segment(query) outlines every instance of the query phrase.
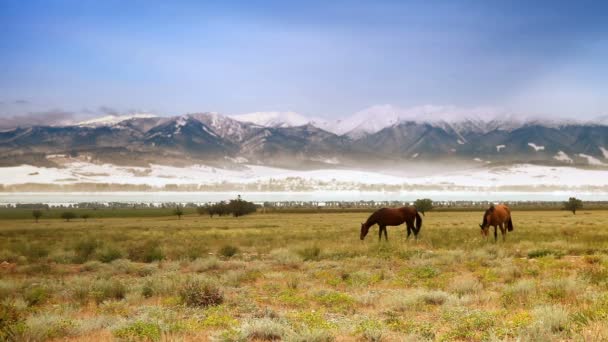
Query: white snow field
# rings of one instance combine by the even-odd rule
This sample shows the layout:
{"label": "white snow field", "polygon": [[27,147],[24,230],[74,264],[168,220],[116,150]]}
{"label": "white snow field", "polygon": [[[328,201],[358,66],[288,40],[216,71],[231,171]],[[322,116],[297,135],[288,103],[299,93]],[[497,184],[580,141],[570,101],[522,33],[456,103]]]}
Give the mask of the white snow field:
{"label": "white snow field", "polygon": [[219,184],[224,183],[247,184],[272,180],[278,184],[295,180],[316,182],[316,190],[334,189],[341,184],[348,184],[348,190],[353,189],[353,185],[393,185],[415,185],[436,186],[447,189],[451,188],[492,189],[500,187],[526,186],[532,188],[552,187],[565,189],[579,187],[608,187],[608,169],[584,169],[566,166],[546,166],[523,164],[508,166],[481,166],[424,176],[408,174],[406,170],[401,174],[391,174],[379,172],[335,169],[326,169],[303,171],[244,164],[241,170],[230,170],[201,165],[186,167],[175,167],[160,165],[152,165],[148,167],[128,167],[79,161],[65,164],[62,168],[37,167],[28,165],[9,167],[0,167],[0,182],[3,186],[22,184],[66,184],[89,183],[124,184],[145,184],[159,188],[169,184]]}

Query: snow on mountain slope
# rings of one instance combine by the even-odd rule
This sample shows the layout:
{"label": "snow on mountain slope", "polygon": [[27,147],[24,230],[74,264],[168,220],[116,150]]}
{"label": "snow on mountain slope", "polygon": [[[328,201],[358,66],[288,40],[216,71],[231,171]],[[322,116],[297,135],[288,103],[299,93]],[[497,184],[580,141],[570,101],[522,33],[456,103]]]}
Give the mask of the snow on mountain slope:
{"label": "snow on mountain slope", "polygon": [[156,115],[144,113],[135,113],[137,114],[121,115],[109,115],[92,119],[80,122],[75,125],[80,126],[84,126],[95,127],[112,125],[128,120],[132,119],[151,118],[156,117]]}
{"label": "snow on mountain slope", "polygon": [[406,108],[400,108],[389,104],[373,106],[360,111],[347,118],[338,121],[332,126],[328,126],[328,130],[340,135],[346,134],[351,137],[356,138],[369,134],[375,133],[383,129],[400,123],[409,121],[419,123],[427,123],[448,130],[452,130],[459,134],[472,131],[477,132],[486,132],[511,122],[511,117],[505,117],[504,121],[495,119],[501,116],[497,109],[487,107],[471,108],[462,108],[451,106],[439,106],[429,105]]}
{"label": "snow on mountain slope", "polygon": [[490,190],[502,187],[526,186],[532,191],[548,191],[544,187],[549,186],[559,189],[567,189],[571,187],[608,187],[608,170],[588,170],[565,166],[559,167],[519,164],[510,166],[484,167],[443,172],[438,174],[421,176],[405,173],[397,175],[377,172],[336,169],[328,169],[305,171],[290,170],[264,166],[243,164],[244,168],[240,170],[230,170],[201,165],[182,167],[155,165],[148,167],[126,167],[107,164],[96,164],[85,162],[66,163],[62,168],[37,167],[26,165],[0,168],[0,185],[10,185],[32,183],[47,184],[101,183],[124,184],[145,184],[158,187],[162,187],[168,184],[247,184],[272,181],[277,187],[283,186],[287,189],[295,182],[304,182],[309,185],[311,190],[336,190],[335,186],[343,186],[349,189],[356,189],[358,185],[378,185],[377,191],[383,191],[382,185],[427,186],[439,186],[443,189],[464,188],[474,191]]}
{"label": "snow on mountain slope", "polygon": [[230,116],[234,119],[243,122],[248,122],[267,127],[289,127],[302,126],[307,124],[314,120],[306,117],[298,113],[289,111],[287,112],[280,112],[256,112]]}

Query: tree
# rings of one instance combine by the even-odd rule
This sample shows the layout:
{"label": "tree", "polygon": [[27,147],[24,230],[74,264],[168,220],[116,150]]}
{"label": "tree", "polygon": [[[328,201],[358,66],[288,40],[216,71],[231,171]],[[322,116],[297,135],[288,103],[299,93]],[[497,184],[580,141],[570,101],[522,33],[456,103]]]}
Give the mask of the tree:
{"label": "tree", "polygon": [[72,212],[64,212],[61,214],[61,218],[65,220],[66,222],[70,222],[71,219],[75,219],[77,215]]}
{"label": "tree", "polygon": [[198,214],[202,216],[202,215],[210,213],[209,212],[209,206],[207,205],[203,206],[197,206],[196,210]]}
{"label": "tree", "polygon": [[41,210],[33,210],[32,214],[34,218],[36,223],[38,222],[40,217],[43,215]]}
{"label": "tree", "polygon": [[423,199],[417,199],[414,203],[414,205],[418,211],[422,213],[424,216],[426,211],[431,211],[433,208],[433,201],[430,199],[427,198]]}
{"label": "tree", "polygon": [[584,208],[583,207],[583,202],[580,200],[574,197],[570,197],[568,201],[564,203],[564,209],[570,211],[574,214],[576,214],[576,210]]}
{"label": "tree", "polygon": [[237,217],[249,214],[255,212],[257,208],[254,203],[243,200],[240,195],[235,199],[230,201],[228,205],[229,212],[235,217]]}
{"label": "tree", "polygon": [[180,221],[181,219],[181,217],[184,213],[181,207],[179,206],[178,206],[174,209],[173,214],[179,217],[178,218]]}

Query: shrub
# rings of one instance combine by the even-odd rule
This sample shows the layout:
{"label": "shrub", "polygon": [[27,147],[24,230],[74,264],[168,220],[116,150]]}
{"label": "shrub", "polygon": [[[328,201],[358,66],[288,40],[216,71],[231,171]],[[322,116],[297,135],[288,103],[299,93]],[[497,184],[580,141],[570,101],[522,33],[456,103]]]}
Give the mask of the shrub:
{"label": "shrub", "polygon": [[585,287],[578,284],[576,280],[568,278],[560,278],[556,279],[552,279],[542,284],[545,288],[545,292],[549,298],[554,299],[562,299],[570,295],[575,295],[580,289]]}
{"label": "shrub", "polygon": [[91,272],[98,271],[101,267],[102,264],[98,261],[96,260],[92,260],[94,261],[90,261],[83,264],[82,268],[84,271]]}
{"label": "shrub", "polygon": [[449,294],[445,292],[436,290],[438,291],[426,291],[421,293],[421,298],[424,303],[432,305],[441,305],[445,303],[449,298]]}
{"label": "shrub", "polygon": [[430,211],[433,209],[433,201],[430,199],[427,198],[423,199],[417,199],[414,203],[414,205],[418,211],[424,215],[425,215],[425,212]]}
{"label": "shrub", "polygon": [[65,220],[66,222],[70,222],[70,220],[75,219],[77,217],[75,213],[71,212],[64,212],[61,214],[61,218]]}
{"label": "shrub", "polygon": [[39,286],[36,286],[25,289],[23,293],[23,298],[29,306],[34,306],[44,304],[48,300],[50,296],[49,291],[45,287]]}
{"label": "shrub", "polygon": [[76,263],[82,263],[88,260],[94,253],[98,246],[98,241],[91,239],[83,240],[78,242],[74,248],[76,257],[75,258]]}
{"label": "shrub", "polygon": [[32,215],[34,217],[36,224],[39,220],[41,216],[42,217],[43,214],[41,210],[33,210]]}
{"label": "shrub", "polygon": [[331,332],[326,330],[318,329],[305,329],[295,333],[290,336],[288,340],[294,342],[331,342],[335,340],[335,338]]}
{"label": "shrub", "polygon": [[137,321],[114,330],[113,334],[118,338],[128,340],[142,340],[159,341],[161,338],[161,329],[159,325],[155,323],[139,321]]}
{"label": "shrub", "polygon": [[533,250],[529,252],[528,253],[528,258],[532,259],[535,258],[539,258],[544,257],[550,255],[554,255],[556,254],[555,251],[548,249],[536,249],[538,250]]}
{"label": "shrub", "polygon": [[383,327],[381,323],[374,320],[369,319],[364,321],[356,328],[356,332],[360,334],[362,339],[365,341],[376,342],[383,341],[385,336]]}
{"label": "shrub", "polygon": [[462,277],[458,277],[454,279],[450,287],[451,290],[461,296],[467,294],[475,293],[481,290],[482,286],[480,282],[476,278],[469,276],[464,276]]}
{"label": "shrub", "polygon": [[535,320],[533,327],[541,331],[550,332],[554,333],[566,330],[568,328],[569,320],[569,314],[562,306],[550,305],[538,307],[533,310],[533,316]]}
{"label": "shrub", "polygon": [[508,305],[513,303],[524,304],[528,302],[530,296],[532,296],[536,291],[536,285],[534,281],[525,279],[521,280],[510,286],[505,287],[502,296],[503,302]]}
{"label": "shrub", "polygon": [[563,209],[566,210],[570,211],[574,214],[576,214],[576,210],[584,208],[583,207],[583,202],[580,200],[574,197],[570,197],[568,201],[567,202],[563,202]]}
{"label": "shrub", "polygon": [[88,280],[84,279],[79,279],[77,278],[69,283],[69,289],[70,297],[76,301],[82,304],[86,303],[88,301],[90,292],[91,290],[90,285]]}
{"label": "shrub", "polygon": [[292,252],[285,248],[281,248],[270,251],[270,255],[278,264],[286,266],[295,266],[302,262],[303,258],[299,255]]}
{"label": "shrub", "polygon": [[122,258],[123,254],[122,253],[118,248],[111,246],[107,246],[98,252],[98,260],[105,263],[108,263],[118,259]]}
{"label": "shrub", "polygon": [[181,220],[181,216],[185,215],[184,214],[184,213],[183,209],[179,206],[174,209],[173,214],[177,216],[179,220]]}
{"label": "shrub", "polygon": [[164,255],[162,251],[158,242],[154,241],[147,241],[139,245],[131,246],[129,249],[128,256],[130,260],[135,261],[150,263],[150,262],[159,261],[164,259]]}
{"label": "shrub", "polygon": [[18,340],[31,341],[44,341],[54,339],[59,339],[73,334],[75,330],[76,324],[71,320],[55,314],[44,313],[44,314],[28,317],[25,323],[26,326]]}
{"label": "shrub", "polygon": [[212,256],[211,257],[205,258],[198,258],[191,262],[189,267],[192,271],[197,272],[203,272],[205,271],[219,268],[219,264],[220,262],[216,257]]}
{"label": "shrub", "polygon": [[290,331],[286,326],[275,320],[268,318],[262,318],[260,319],[255,319],[248,322],[242,327],[242,337],[247,340],[252,341],[277,341],[284,340]]}
{"label": "shrub", "polygon": [[181,288],[179,293],[182,300],[187,306],[196,307],[205,307],[219,305],[224,301],[223,294],[217,286],[206,281],[196,280],[190,280]]}
{"label": "shrub", "polygon": [[118,280],[107,280],[103,279],[95,282],[92,287],[91,294],[96,303],[99,304],[106,300],[111,299],[119,300],[124,299],[127,291],[126,286]]}
{"label": "shrub", "polygon": [[239,249],[235,246],[231,245],[225,245],[219,250],[219,254],[223,256],[224,257],[229,258],[239,253]]}
{"label": "shrub", "polygon": [[317,301],[327,307],[341,310],[345,310],[350,308],[354,305],[355,301],[352,297],[347,294],[341,292],[333,291],[322,291],[316,295]]}
{"label": "shrub", "polygon": [[152,282],[153,281],[147,280],[142,287],[141,293],[144,298],[149,298],[153,296],[154,294],[154,288]]}
{"label": "shrub", "polygon": [[16,340],[16,336],[18,331],[22,329],[23,321],[22,313],[13,305],[2,302],[0,302],[0,341],[11,341]]}
{"label": "shrub", "polygon": [[304,260],[305,261],[309,261],[318,260],[320,255],[321,251],[319,247],[314,246],[314,247],[305,248],[299,251],[298,253]]}

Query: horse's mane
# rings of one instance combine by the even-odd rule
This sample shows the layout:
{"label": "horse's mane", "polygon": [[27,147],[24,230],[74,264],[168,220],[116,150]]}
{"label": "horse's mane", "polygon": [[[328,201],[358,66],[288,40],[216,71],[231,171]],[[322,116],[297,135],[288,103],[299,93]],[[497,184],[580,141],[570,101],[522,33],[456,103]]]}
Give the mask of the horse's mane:
{"label": "horse's mane", "polygon": [[371,214],[365,223],[365,224],[367,227],[371,226],[375,224],[377,220],[377,216],[378,216],[380,211],[386,208],[382,208],[378,210]]}
{"label": "horse's mane", "polygon": [[483,218],[482,226],[486,227],[485,226],[487,223],[487,216],[494,211],[495,208],[493,203],[485,212]]}

